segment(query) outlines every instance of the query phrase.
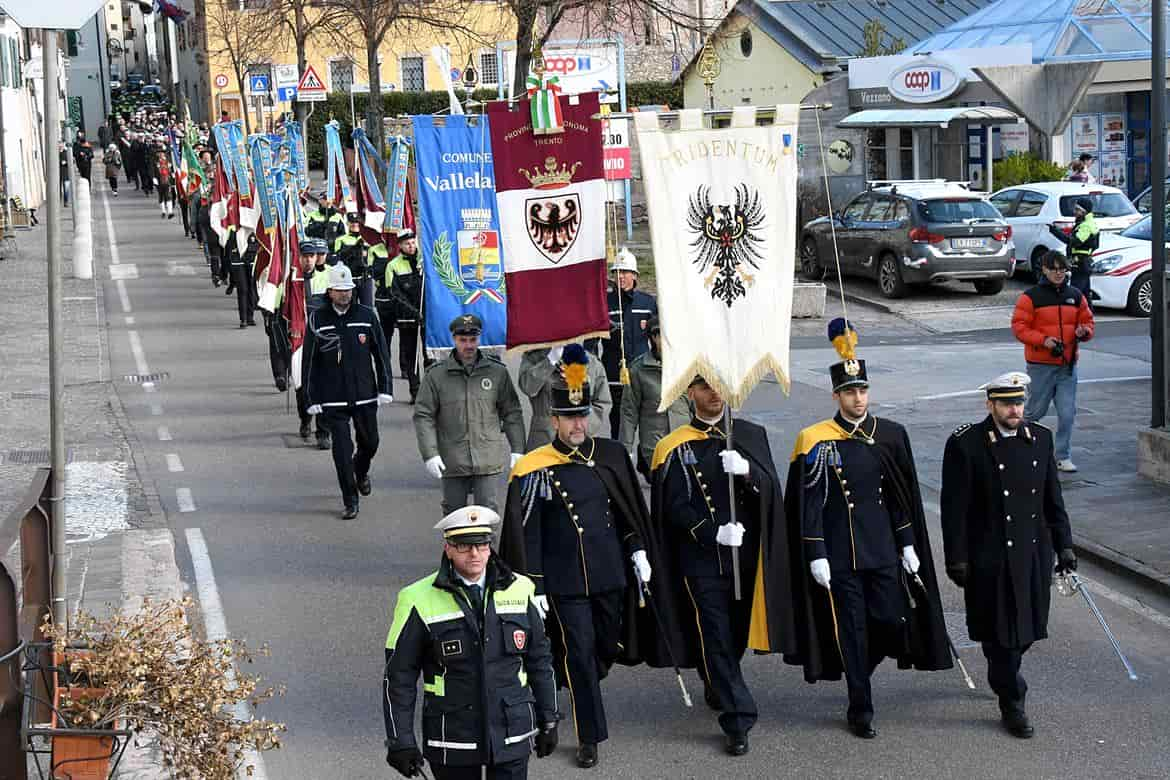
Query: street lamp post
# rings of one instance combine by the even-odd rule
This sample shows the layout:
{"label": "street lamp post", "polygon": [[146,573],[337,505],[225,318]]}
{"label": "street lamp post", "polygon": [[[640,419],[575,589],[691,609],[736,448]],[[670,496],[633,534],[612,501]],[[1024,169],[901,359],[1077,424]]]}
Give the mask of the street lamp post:
{"label": "street lamp post", "polygon": [[1166,67],[1165,4],[1158,2],[1151,5],[1151,121],[1152,161],[1151,168],[1152,186],[1151,237],[1152,245],[1151,274],[1152,309],[1150,321],[1152,370],[1151,427],[1157,429],[1167,427],[1167,317],[1165,221],[1166,209],[1165,185],[1167,161],[1165,100],[1166,96]]}

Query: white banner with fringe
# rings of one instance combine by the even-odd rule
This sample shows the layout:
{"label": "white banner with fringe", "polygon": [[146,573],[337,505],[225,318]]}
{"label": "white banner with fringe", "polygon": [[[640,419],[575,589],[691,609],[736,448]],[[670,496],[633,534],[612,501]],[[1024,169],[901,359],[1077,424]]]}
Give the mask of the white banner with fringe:
{"label": "white banner with fringe", "polygon": [[735,107],[730,127],[704,129],[702,110],[681,110],[678,130],[662,130],[656,113],[635,113],[656,272],[663,343],[662,409],[686,390],[694,374],[701,374],[735,408],[741,407],[755,385],[769,373],[774,373],[786,394],[789,389],[789,344],[795,256],[798,105],[776,106],[774,125],[756,126],[756,107]]}

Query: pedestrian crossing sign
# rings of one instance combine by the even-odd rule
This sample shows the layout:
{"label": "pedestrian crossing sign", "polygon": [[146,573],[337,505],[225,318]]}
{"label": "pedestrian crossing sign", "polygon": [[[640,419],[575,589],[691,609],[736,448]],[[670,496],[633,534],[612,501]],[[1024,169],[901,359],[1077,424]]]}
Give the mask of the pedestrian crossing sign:
{"label": "pedestrian crossing sign", "polygon": [[302,75],[296,89],[296,98],[298,102],[307,102],[324,101],[327,97],[325,86],[312,66],[308,66]]}

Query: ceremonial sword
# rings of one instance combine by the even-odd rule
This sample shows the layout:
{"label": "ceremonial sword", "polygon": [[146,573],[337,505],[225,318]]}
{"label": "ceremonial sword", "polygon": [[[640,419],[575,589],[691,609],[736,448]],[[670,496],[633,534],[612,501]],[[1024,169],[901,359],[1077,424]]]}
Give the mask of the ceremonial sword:
{"label": "ceremonial sword", "polygon": [[1091,611],[1096,618],[1111,644],[1114,651],[1124,666],[1128,677],[1132,681],[1137,681],[1138,677],[1122,650],[1117,639],[1111,631],[1102,614],[1095,603],[1083,581],[1079,578],[1075,572],[1070,571],[1061,575],[1061,579],[1067,583],[1065,587],[1060,588],[1061,592],[1068,590],[1067,595],[1072,596],[1075,592],[1080,592]]}
{"label": "ceremonial sword", "polygon": [[[952,640],[944,625],[944,633],[949,649],[959,668],[969,689],[975,690],[976,686],[960,656]],[[922,590],[924,594],[928,593],[926,586],[916,571],[912,576],[914,581]],[[911,608],[914,609],[913,598],[911,594]]]}
{"label": "ceremonial sword", "polygon": [[643,607],[648,601],[661,637],[662,643],[665,648],[671,664],[674,668],[685,706],[689,708],[694,706],[682,676],[680,668],[677,663],[661,618],[650,592],[647,584],[639,575],[635,565],[634,574],[639,586],[639,606]]}

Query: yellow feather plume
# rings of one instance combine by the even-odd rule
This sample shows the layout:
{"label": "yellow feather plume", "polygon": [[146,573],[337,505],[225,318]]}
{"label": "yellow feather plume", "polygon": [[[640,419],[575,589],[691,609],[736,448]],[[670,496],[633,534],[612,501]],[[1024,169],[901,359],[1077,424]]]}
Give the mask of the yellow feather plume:
{"label": "yellow feather plume", "polygon": [[851,360],[856,359],[855,348],[858,341],[858,336],[855,330],[849,328],[843,333],[831,340],[833,345],[840,357],[844,360]]}
{"label": "yellow feather plume", "polygon": [[565,364],[563,372],[566,385],[570,391],[580,391],[584,386],[587,379],[587,365],[580,363]]}

